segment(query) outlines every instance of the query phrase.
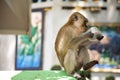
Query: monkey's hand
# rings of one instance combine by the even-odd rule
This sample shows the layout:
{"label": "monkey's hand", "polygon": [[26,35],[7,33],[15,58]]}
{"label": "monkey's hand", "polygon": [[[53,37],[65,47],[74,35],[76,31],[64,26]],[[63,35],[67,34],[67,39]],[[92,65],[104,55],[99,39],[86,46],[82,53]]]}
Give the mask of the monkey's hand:
{"label": "monkey's hand", "polygon": [[88,38],[93,38],[94,37],[94,33],[90,32],[86,32],[82,34],[84,35],[83,36],[87,37]]}
{"label": "monkey's hand", "polygon": [[87,34],[88,38],[93,38],[94,37],[94,33],[90,32]]}

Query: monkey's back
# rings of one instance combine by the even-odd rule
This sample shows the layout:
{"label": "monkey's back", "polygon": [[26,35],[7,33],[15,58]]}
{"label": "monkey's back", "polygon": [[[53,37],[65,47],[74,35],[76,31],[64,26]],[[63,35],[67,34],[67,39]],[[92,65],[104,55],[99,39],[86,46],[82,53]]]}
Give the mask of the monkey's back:
{"label": "monkey's back", "polygon": [[67,53],[68,47],[68,45],[71,40],[71,35],[70,30],[68,30],[67,26],[63,26],[59,31],[56,38],[55,45],[55,50],[58,58],[62,66],[63,66],[63,64],[64,58]]}

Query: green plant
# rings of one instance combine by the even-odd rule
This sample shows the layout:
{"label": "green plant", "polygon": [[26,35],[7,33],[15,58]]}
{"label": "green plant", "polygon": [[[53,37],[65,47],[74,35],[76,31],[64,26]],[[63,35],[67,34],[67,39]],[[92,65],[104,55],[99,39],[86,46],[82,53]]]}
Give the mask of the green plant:
{"label": "green plant", "polygon": [[52,70],[62,70],[61,66],[59,65],[53,65],[51,69]]}
{"label": "green plant", "polygon": [[111,75],[107,76],[106,75],[105,80],[115,80],[115,77]]}

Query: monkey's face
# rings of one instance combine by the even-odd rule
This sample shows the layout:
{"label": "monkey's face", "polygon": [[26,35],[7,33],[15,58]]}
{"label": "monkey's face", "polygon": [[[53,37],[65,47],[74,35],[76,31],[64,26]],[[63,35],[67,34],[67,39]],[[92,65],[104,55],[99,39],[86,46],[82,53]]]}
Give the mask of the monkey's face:
{"label": "monkey's face", "polygon": [[88,23],[87,17],[86,19],[82,14],[81,14],[77,12],[76,12],[72,14],[69,20],[73,19],[72,20],[73,25],[77,27],[80,31],[80,32],[84,32],[88,30],[87,22]]}

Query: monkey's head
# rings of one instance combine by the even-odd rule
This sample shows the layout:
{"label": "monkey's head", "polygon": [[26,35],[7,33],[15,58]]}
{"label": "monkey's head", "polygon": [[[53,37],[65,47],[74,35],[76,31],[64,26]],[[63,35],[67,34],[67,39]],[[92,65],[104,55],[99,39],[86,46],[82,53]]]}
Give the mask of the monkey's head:
{"label": "monkey's head", "polygon": [[87,27],[88,19],[84,17],[81,13],[77,12],[74,12],[70,17],[68,23],[73,25],[78,28],[81,29],[82,32],[84,32],[88,30],[88,25]]}

